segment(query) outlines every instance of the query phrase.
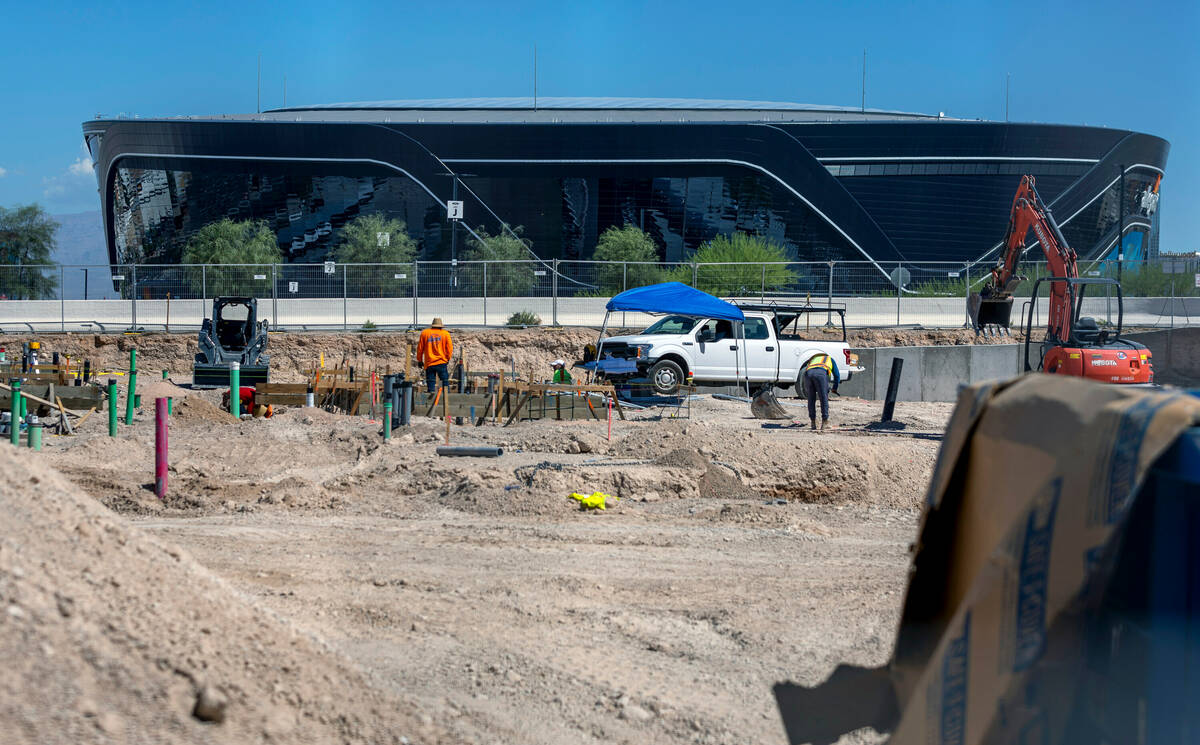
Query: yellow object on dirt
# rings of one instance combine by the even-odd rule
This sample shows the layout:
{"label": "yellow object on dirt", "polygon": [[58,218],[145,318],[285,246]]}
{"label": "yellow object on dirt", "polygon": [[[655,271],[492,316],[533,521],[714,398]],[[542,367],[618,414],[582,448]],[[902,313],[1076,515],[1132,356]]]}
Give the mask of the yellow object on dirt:
{"label": "yellow object on dirt", "polygon": [[582,509],[593,509],[606,510],[606,499],[612,499],[619,502],[619,499],[601,492],[595,492],[588,496],[578,493],[572,493],[569,497],[579,501]]}

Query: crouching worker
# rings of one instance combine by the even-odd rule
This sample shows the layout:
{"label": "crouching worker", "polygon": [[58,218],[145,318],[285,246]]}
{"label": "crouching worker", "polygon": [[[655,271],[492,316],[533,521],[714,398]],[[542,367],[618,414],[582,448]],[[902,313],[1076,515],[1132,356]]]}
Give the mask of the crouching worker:
{"label": "crouching worker", "polygon": [[831,387],[833,392],[837,392],[840,379],[840,372],[833,358],[824,354],[818,354],[809,360],[805,368],[803,378],[804,393],[807,400],[808,411],[812,430],[817,430],[816,411],[817,400],[819,397],[822,419],[820,429],[825,431],[829,422],[829,395]]}
{"label": "crouching worker", "polygon": [[572,384],[573,380],[572,376],[566,368],[564,359],[559,358],[552,363],[553,369],[552,383],[557,384]]}

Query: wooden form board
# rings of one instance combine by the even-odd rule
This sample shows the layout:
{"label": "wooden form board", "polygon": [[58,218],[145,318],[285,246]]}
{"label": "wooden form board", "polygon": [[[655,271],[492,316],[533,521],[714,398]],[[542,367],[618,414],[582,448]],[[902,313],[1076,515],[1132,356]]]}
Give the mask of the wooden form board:
{"label": "wooden form board", "polygon": [[[449,414],[454,417],[470,417],[473,411],[477,424],[494,414],[505,421],[506,425],[518,421],[539,420],[543,419],[563,421],[578,420],[603,420],[607,419],[606,402],[600,395],[580,395],[585,394],[615,393],[611,386],[588,386],[592,391],[579,391],[569,386],[547,386],[523,384],[518,388],[508,383],[503,392],[496,393],[496,412],[491,411],[492,396],[485,392],[461,393],[451,391],[449,395]],[[444,416],[444,403],[439,395],[414,394],[414,415],[438,418]],[[614,409],[619,418],[625,417],[614,395]]]}

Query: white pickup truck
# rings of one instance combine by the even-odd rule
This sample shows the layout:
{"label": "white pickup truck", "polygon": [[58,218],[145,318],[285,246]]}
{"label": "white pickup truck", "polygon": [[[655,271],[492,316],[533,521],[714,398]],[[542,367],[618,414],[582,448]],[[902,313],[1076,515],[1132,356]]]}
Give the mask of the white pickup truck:
{"label": "white pickup truck", "polygon": [[[639,334],[604,338],[596,355],[602,362],[606,357],[626,362],[613,366],[624,371],[605,373],[608,378],[648,378],[657,394],[673,394],[690,376],[696,384],[736,383],[747,378],[752,386],[772,385],[785,388],[797,383],[805,366],[817,354],[828,354],[836,361],[842,382],[866,368],[859,366],[857,355],[850,352],[846,340],[843,309],[807,306],[739,305],[745,315],[744,356],[733,322],[676,315],[665,316]],[[840,328],[821,330],[828,318],[840,323]]]}

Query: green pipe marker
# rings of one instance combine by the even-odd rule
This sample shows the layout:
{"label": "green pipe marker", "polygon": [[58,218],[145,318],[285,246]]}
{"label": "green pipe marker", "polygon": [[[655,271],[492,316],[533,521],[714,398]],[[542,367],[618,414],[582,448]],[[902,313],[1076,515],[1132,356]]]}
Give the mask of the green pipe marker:
{"label": "green pipe marker", "polygon": [[117,404],[118,393],[117,384],[115,379],[110,378],[107,385],[108,395],[109,435],[115,437],[117,433],[118,417],[118,402]]}
{"label": "green pipe marker", "polygon": [[162,379],[165,380],[168,378],[168,370],[164,369],[163,371],[162,369]]}
{"label": "green pipe marker", "polygon": [[28,400],[23,393],[20,398],[20,414],[22,421],[28,414]]}
{"label": "green pipe marker", "polygon": [[27,427],[27,435],[28,447],[36,451],[41,451],[42,447],[42,434],[43,428],[42,424],[38,421],[35,415]]}
{"label": "green pipe marker", "polygon": [[21,402],[23,396],[20,390],[20,379],[15,379],[11,381],[12,393],[10,427],[10,440],[13,446],[19,446],[20,442],[20,424],[22,419],[20,415],[21,407]]}
{"label": "green pipe marker", "polygon": [[230,412],[236,417],[240,418],[240,362],[230,362]]}
{"label": "green pipe marker", "polygon": [[173,397],[167,397],[167,407],[168,415],[173,415]]}
{"label": "green pipe marker", "polygon": [[131,425],[136,404],[136,349],[130,349],[130,361],[128,385],[126,399],[126,414],[125,421],[126,425]]}
{"label": "green pipe marker", "polygon": [[391,439],[392,423],[392,403],[389,401],[384,403],[384,415],[383,438],[386,442]]}

